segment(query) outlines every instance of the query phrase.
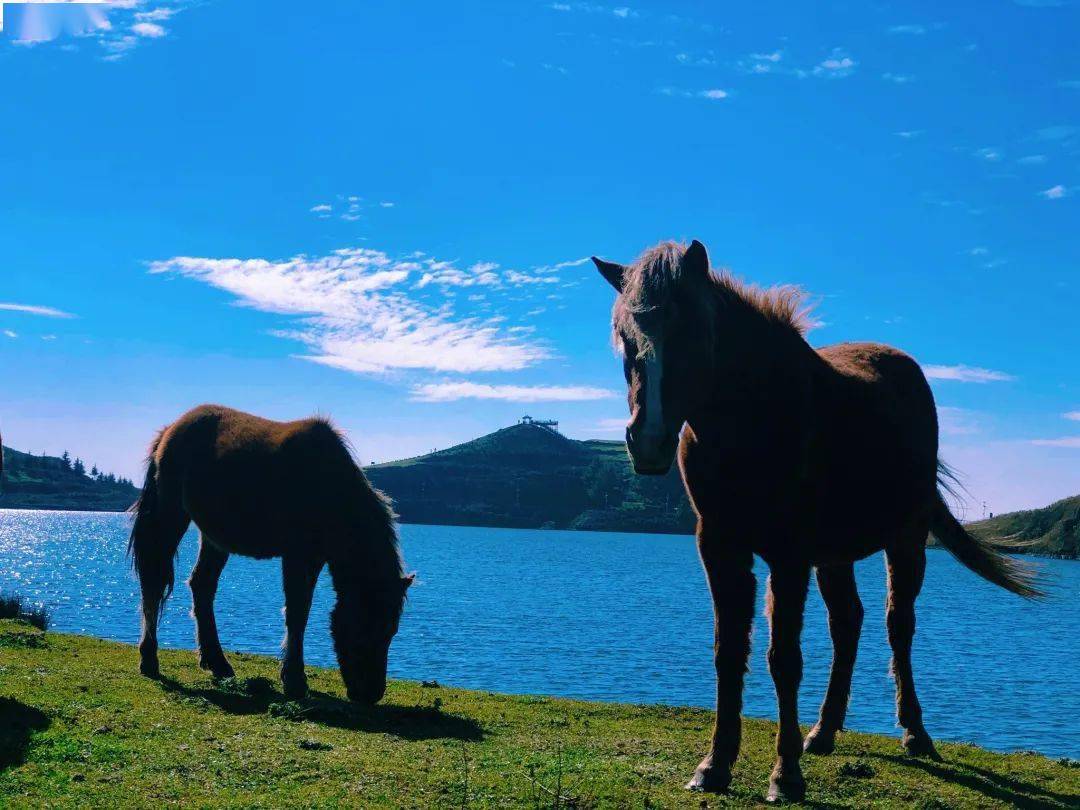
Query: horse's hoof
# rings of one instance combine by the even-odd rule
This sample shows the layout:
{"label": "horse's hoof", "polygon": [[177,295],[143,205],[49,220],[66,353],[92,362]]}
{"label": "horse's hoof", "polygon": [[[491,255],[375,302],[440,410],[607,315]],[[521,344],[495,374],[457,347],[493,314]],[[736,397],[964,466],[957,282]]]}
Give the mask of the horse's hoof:
{"label": "horse's hoof", "polygon": [[139,669],[141,674],[146,677],[153,679],[158,679],[160,676],[159,663],[155,660],[141,660]]}
{"label": "horse's hoof", "polygon": [[730,770],[710,764],[706,760],[695,771],[693,778],[684,786],[687,790],[695,792],[722,793],[727,791],[731,781],[731,775]]}
{"label": "horse's hoof", "polygon": [[808,734],[804,742],[803,749],[805,753],[815,755],[824,756],[833,753],[835,746],[835,733],[821,730],[819,727],[815,726]]}
{"label": "horse's hoof", "polygon": [[235,677],[235,671],[226,660],[222,659],[218,661],[206,661],[200,660],[199,664],[201,669],[209,671],[212,677],[217,680]]}
{"label": "horse's hoof", "polygon": [[902,745],[907,755],[920,758],[928,758],[934,761],[942,761],[942,757],[938,753],[929,735],[925,731],[918,733],[906,732],[902,740]]}
{"label": "horse's hoof", "polygon": [[290,678],[282,680],[284,694],[287,699],[295,701],[300,701],[306,698],[308,694],[308,686],[305,678]]}
{"label": "horse's hoof", "polygon": [[801,777],[797,779],[771,779],[765,802],[771,804],[797,803],[804,801],[806,789],[804,781]]}

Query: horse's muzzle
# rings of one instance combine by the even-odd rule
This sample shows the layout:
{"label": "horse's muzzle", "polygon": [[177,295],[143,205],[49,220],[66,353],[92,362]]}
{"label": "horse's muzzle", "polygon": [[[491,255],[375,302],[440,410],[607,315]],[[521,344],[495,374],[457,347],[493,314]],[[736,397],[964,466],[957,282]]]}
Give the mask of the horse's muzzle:
{"label": "horse's muzzle", "polygon": [[657,436],[647,435],[635,438],[631,429],[627,427],[626,436],[626,446],[632,462],[635,473],[642,475],[654,475],[659,476],[667,474],[671,467],[675,457],[678,445],[678,434]]}

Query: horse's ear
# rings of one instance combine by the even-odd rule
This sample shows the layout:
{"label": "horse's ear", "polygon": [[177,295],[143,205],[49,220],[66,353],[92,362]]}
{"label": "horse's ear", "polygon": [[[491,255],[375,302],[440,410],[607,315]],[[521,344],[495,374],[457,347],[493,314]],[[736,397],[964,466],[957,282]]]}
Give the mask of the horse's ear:
{"label": "horse's ear", "polygon": [[682,263],[683,270],[691,275],[707,276],[710,267],[709,258],[705,247],[702,243],[695,239],[686,250]]}
{"label": "horse's ear", "polygon": [[404,587],[404,590],[408,590],[408,588],[414,583],[416,576],[415,572],[406,576],[402,576],[402,583]]}
{"label": "horse's ear", "polygon": [[592,260],[601,274],[617,292],[622,293],[625,268],[623,265],[606,261],[594,256],[593,255]]}

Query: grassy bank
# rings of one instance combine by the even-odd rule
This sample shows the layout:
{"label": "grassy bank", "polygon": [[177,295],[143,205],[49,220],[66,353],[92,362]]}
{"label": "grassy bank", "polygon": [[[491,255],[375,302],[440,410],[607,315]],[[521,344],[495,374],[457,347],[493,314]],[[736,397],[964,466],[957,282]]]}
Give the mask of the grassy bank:
{"label": "grassy bank", "polygon": [[[233,654],[238,679],[216,684],[197,667],[192,652],[162,653],[163,682],[154,682],[136,675],[137,655],[132,647],[90,638],[43,632],[21,621],[0,621],[0,806],[78,805],[295,806],[325,805],[483,807],[553,806],[554,793],[585,807],[708,807],[743,806],[761,801],[771,762],[772,723],[749,720],[731,795],[704,799],[680,790],[703,751],[711,717],[703,710],[602,704],[495,694],[394,681],[382,705],[364,710],[345,702],[337,671],[309,669],[314,697],[303,704],[287,703],[279,691],[273,658]],[[1080,801],[1080,768],[1032,754],[998,755],[967,745],[939,745],[943,764],[905,759],[895,738],[845,733],[833,757],[805,759],[809,803],[821,806],[920,806],[926,808],[1007,806],[1076,807]]]}

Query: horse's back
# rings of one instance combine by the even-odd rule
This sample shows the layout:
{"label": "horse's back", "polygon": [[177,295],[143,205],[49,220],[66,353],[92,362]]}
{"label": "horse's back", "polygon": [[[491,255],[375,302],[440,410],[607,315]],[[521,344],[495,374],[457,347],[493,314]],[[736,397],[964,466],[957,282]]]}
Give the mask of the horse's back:
{"label": "horse's back", "polygon": [[846,343],[825,347],[817,351],[830,369],[817,388],[817,406],[821,432],[812,466],[820,471],[820,525],[824,543],[843,535],[876,546],[873,535],[914,531],[933,498],[936,485],[938,439],[936,410],[932,393],[919,364],[905,352],[879,343]]}
{"label": "horse's back", "polygon": [[282,423],[218,405],[202,405],[187,412],[165,430],[154,452],[159,478],[159,488],[188,513],[209,540],[229,551],[257,557],[280,556],[291,543],[310,533],[318,520],[344,508],[357,480],[357,468],[340,434],[326,421],[318,417]]}

